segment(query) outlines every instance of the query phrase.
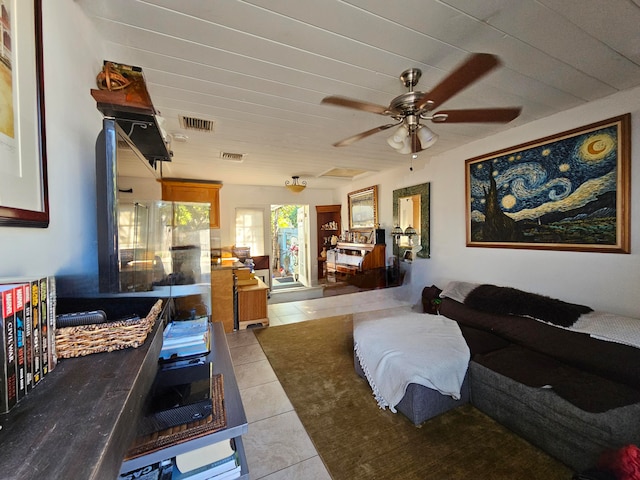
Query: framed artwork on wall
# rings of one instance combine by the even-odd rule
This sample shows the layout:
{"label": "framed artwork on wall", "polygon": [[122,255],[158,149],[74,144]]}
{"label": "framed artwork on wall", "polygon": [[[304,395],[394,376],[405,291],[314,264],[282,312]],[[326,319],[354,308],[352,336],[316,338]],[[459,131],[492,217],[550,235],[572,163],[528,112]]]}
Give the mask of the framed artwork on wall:
{"label": "framed artwork on wall", "polygon": [[467,160],[465,165],[466,187],[466,218],[467,246],[623,253],[630,253],[630,113]]}
{"label": "framed artwork on wall", "polygon": [[377,185],[348,193],[349,231],[370,231],[376,227],[378,223],[377,201]]}
{"label": "framed artwork on wall", "polygon": [[49,223],[44,98],[43,52],[42,43],[42,0],[7,2],[2,3],[2,33],[0,49],[0,226],[37,227],[47,227]]}

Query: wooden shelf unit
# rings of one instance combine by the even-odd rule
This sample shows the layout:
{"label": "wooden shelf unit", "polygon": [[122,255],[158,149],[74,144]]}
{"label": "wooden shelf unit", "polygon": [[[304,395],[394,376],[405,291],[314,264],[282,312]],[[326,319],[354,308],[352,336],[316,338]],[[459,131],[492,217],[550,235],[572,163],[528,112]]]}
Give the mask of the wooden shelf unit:
{"label": "wooden shelf unit", "polygon": [[333,235],[339,236],[341,232],[341,205],[316,205],[317,220],[318,272],[318,280],[325,277],[326,258],[322,258],[322,251],[324,247],[330,247],[330,244],[325,244],[325,238],[330,237]]}
{"label": "wooden shelf unit", "polygon": [[[3,478],[18,480],[31,480],[36,478],[101,480],[117,478],[125,451],[136,434],[131,426],[136,424],[141,414],[144,399],[151,387],[157,369],[164,325],[169,315],[168,299],[159,318],[143,344],[139,347],[60,360],[55,369],[45,376],[37,386],[7,414],[0,415],[0,437],[3,453],[0,457],[0,469]],[[104,308],[108,316],[146,310],[157,298],[137,296],[68,299],[58,298],[58,314]]]}
{"label": "wooden shelf unit", "polygon": [[224,386],[224,403],[226,411],[227,425],[225,429],[206,435],[196,437],[153,451],[148,454],[125,460],[122,464],[120,472],[126,473],[169,458],[228,439],[234,439],[241,465],[241,474],[240,479],[247,480],[249,476],[247,463],[241,436],[248,432],[248,422],[243,406],[223,326],[220,322],[213,322],[212,327],[212,345],[211,352],[206,358],[213,366],[213,374],[222,374]]}

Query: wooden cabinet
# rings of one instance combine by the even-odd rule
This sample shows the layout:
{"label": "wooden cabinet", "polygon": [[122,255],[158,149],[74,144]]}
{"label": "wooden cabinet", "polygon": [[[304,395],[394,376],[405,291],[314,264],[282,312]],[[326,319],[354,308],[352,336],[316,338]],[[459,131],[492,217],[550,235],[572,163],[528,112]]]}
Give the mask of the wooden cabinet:
{"label": "wooden cabinet", "polygon": [[[211,275],[211,285],[212,307],[211,314],[212,320],[221,322],[226,333],[232,332],[236,327],[235,320],[236,314],[238,319],[238,328],[243,329],[255,324],[261,324],[266,327],[269,322],[268,317],[267,298],[269,287],[261,280],[257,278],[257,284],[235,286],[235,274],[236,268],[232,267],[212,268]],[[233,289],[237,287],[237,303]]]}
{"label": "wooden cabinet", "polygon": [[234,331],[235,325],[234,274],[232,268],[212,268],[211,273],[211,317],[213,322],[217,321],[221,322],[226,333]]}
{"label": "wooden cabinet", "polygon": [[340,236],[341,230],[341,205],[321,205],[316,206],[317,216],[317,234],[318,256],[318,279],[324,278],[325,274],[325,267],[326,257],[322,257],[323,248],[329,249],[330,245],[330,239],[332,235]]}
{"label": "wooden cabinet", "polygon": [[171,201],[211,203],[210,218],[210,228],[220,228],[220,217],[219,192],[222,187],[221,183],[205,181],[164,178],[161,180],[162,188],[162,200]]}
{"label": "wooden cabinet", "polygon": [[267,304],[267,298],[268,288],[266,284],[257,278],[257,285],[238,286],[238,307],[239,329],[244,329],[251,325],[260,324],[267,327],[269,323],[268,317]]}

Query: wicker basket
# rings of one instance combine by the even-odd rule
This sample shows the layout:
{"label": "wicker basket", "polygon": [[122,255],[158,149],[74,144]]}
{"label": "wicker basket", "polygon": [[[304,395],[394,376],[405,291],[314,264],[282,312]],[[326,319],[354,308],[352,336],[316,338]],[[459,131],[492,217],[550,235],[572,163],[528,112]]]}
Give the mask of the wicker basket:
{"label": "wicker basket", "polygon": [[162,308],[162,300],[158,300],[153,306],[145,318],[61,328],[56,329],[55,339],[56,349],[56,354],[59,359],[84,356],[89,354],[113,351],[132,347],[136,348],[143,344],[148,334],[153,328]]}

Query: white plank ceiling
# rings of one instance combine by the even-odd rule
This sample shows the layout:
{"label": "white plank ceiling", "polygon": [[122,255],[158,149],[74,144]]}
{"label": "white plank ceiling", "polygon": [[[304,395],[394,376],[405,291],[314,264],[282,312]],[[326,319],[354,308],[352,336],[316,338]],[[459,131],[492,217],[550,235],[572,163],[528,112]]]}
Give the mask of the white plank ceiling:
{"label": "white plank ceiling", "polygon": [[[445,109],[523,106],[522,115],[508,124],[429,124],[440,137],[436,144],[418,155],[429,156],[477,139],[640,85],[640,0],[246,0],[76,0],[106,41],[107,60],[142,67],[154,105],[165,120],[164,128],[172,136],[173,161],[163,164],[163,176],[215,180],[233,184],[280,185],[296,174],[312,188],[331,188],[347,180],[319,176],[333,167],[379,172],[411,162],[409,156],[398,154],[385,143],[389,133],[378,133],[346,147],[332,147],[336,141],[389,122],[388,117],[322,104],[324,96],[338,95],[387,106],[392,98],[407,91],[397,77],[409,67],[421,68],[423,75],[416,89],[427,92],[473,52],[488,52],[499,56],[504,64],[442,105]],[[214,132],[204,133],[180,128],[180,115],[214,121]],[[222,159],[221,152],[245,154],[241,164]],[[177,142],[176,133],[188,135],[187,142]]]}

